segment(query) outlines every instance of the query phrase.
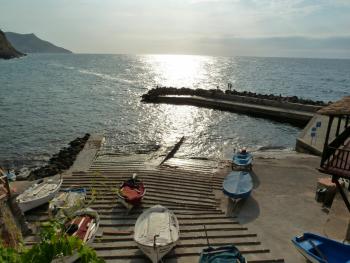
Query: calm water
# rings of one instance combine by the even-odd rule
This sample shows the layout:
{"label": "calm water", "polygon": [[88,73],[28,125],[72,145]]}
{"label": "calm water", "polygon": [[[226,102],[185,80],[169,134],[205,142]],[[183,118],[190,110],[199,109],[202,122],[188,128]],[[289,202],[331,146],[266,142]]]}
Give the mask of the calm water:
{"label": "calm water", "polygon": [[288,125],[241,115],[188,106],[142,104],[139,99],[142,94],[156,85],[201,88],[213,88],[218,85],[224,89],[229,81],[235,89],[286,95],[291,95],[320,100],[335,100],[350,94],[350,60],[306,59],[227,57],[148,55],[142,56],[120,55],[48,55],[30,55],[24,58],[7,61],[0,61],[0,162],[8,166],[15,160],[20,164],[28,164],[45,159],[76,137],[88,132],[105,133],[107,140],[107,148],[112,151],[125,152],[146,149],[155,144],[170,145],[184,134],[188,139],[177,156],[222,158],[229,155],[232,149],[244,145],[256,149],[262,146],[281,146],[293,149],[299,129]]}

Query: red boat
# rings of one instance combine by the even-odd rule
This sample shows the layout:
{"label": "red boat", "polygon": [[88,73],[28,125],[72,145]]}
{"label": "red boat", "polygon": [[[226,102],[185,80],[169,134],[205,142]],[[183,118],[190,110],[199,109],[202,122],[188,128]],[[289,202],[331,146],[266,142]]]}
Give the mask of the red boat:
{"label": "red boat", "polygon": [[146,192],[144,185],[141,181],[137,179],[136,174],[134,174],[131,178],[126,181],[122,183],[117,194],[118,199],[128,210],[129,211],[135,206],[139,205],[140,204],[142,199]]}
{"label": "red boat", "polygon": [[98,215],[97,212],[89,208],[85,209],[83,209],[78,211],[74,214],[72,219],[68,219],[68,220],[65,224],[66,232],[67,234],[72,236],[76,236],[80,239],[85,243],[91,243],[93,240],[98,229],[100,220]]}

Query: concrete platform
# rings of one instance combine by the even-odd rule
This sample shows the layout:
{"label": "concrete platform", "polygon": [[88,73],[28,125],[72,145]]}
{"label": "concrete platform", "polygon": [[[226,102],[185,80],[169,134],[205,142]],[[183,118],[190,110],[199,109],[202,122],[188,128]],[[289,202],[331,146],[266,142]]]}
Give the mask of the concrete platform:
{"label": "concrete platform", "polygon": [[[137,218],[143,210],[157,204],[161,204],[169,208],[177,215],[180,225],[181,239],[175,249],[164,258],[164,262],[198,262],[200,251],[207,246],[204,228],[206,224],[210,245],[215,246],[234,244],[239,248],[249,262],[284,262],[282,257],[275,257],[254,232],[250,232],[245,226],[240,225],[236,218],[226,216],[219,206],[218,200],[214,197],[213,182],[214,174],[218,168],[217,162],[211,161],[170,159],[161,166],[150,166],[147,155],[137,155],[126,157],[110,154],[98,156],[94,160],[88,171],[77,171],[64,177],[63,187],[69,187],[75,185],[89,188],[88,195],[91,199],[92,192],[96,192],[96,200],[91,204],[91,208],[96,209],[101,217],[100,229],[103,233],[101,237],[96,239],[92,245],[96,250],[98,255],[108,262],[149,262],[138,248],[133,239],[133,229]],[[116,191],[121,182],[131,176],[135,172],[145,184],[147,193],[142,202],[142,206],[133,210],[128,215],[124,208],[116,200]],[[43,206],[26,214],[27,220],[34,224],[38,222],[48,220],[47,207]],[[25,242],[29,246],[36,242],[36,237],[32,235],[25,238]]]}
{"label": "concrete platform", "polygon": [[[294,263],[297,262],[306,262],[293,246],[290,240],[295,236],[307,232],[313,232],[325,235],[324,226],[328,217],[327,210],[324,210],[320,204],[315,201],[315,193],[318,177],[325,177],[315,169],[319,164],[319,158],[315,156],[293,153],[286,153],[276,152],[269,154],[266,153],[255,157],[252,174],[255,186],[253,191],[251,197],[241,204],[235,214],[238,222],[243,226],[248,228],[262,238],[264,244],[270,248],[275,257],[283,257],[286,262]],[[224,202],[222,206],[228,212],[230,208],[228,203]],[[225,174],[219,173],[217,177],[225,176]],[[225,202],[225,198],[221,197]]]}

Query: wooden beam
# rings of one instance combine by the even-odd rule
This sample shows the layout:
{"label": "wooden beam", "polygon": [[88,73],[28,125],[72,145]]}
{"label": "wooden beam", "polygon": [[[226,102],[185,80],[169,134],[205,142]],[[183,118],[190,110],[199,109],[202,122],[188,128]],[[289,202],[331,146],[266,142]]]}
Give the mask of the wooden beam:
{"label": "wooden beam", "polygon": [[349,138],[350,134],[350,126],[349,126],[336,137],[333,141],[328,144],[329,147],[338,148]]}
{"label": "wooden beam", "polygon": [[338,120],[336,131],[336,137],[339,135],[341,122],[342,118],[342,116],[340,116],[339,115]]}
{"label": "wooden beam", "polygon": [[321,166],[322,168],[325,161],[326,161],[329,156],[327,152],[328,144],[330,132],[332,125],[334,117],[333,116],[329,116],[328,124],[325,140],[324,144],[322,157],[321,162]]}

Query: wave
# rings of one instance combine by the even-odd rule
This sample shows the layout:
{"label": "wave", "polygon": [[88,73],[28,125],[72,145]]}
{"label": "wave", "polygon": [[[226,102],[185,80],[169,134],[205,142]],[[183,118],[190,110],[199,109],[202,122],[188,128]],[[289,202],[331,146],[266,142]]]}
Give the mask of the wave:
{"label": "wave", "polygon": [[58,63],[52,63],[48,65],[52,66],[57,67],[69,70],[76,70],[80,73],[83,74],[92,75],[101,78],[101,79],[110,80],[116,81],[120,83],[127,84],[131,84],[135,83],[135,81],[121,78],[116,77],[106,74],[96,72],[84,69],[80,69],[72,66],[68,66]]}
{"label": "wave", "polygon": [[48,65],[61,68],[69,70],[74,70],[75,68],[76,67],[70,66],[66,66],[62,64],[56,63],[51,63]]}
{"label": "wave", "polygon": [[135,81],[119,78],[111,76],[112,75],[104,74],[100,73],[83,69],[79,69],[78,71],[83,74],[91,75],[104,79],[108,80],[112,80],[125,84],[130,84],[135,83]]}

